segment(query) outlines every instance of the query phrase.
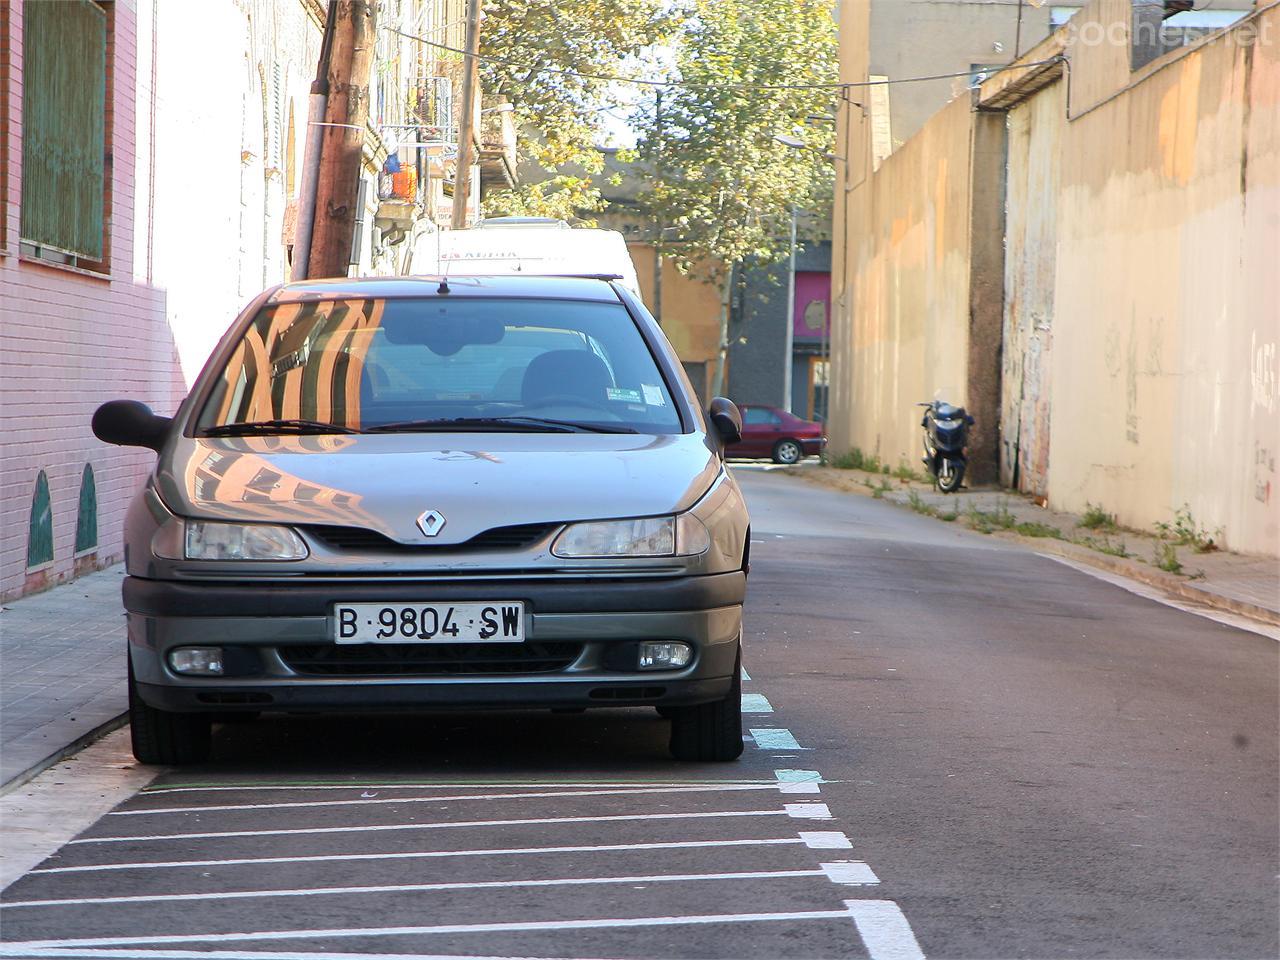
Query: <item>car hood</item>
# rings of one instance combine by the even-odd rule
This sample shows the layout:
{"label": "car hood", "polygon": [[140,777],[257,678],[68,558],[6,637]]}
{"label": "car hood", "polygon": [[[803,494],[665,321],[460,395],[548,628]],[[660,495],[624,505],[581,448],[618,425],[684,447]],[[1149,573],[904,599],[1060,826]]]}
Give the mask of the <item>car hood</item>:
{"label": "car hood", "polygon": [[178,438],[159,462],[155,485],[163,501],[180,517],[363,527],[404,543],[423,543],[416,519],[434,509],[446,518],[432,544],[461,543],[484,531],[500,526],[669,514],[688,509],[707,491],[723,467],[701,434],[669,435],[409,433],[405,434],[230,438]]}

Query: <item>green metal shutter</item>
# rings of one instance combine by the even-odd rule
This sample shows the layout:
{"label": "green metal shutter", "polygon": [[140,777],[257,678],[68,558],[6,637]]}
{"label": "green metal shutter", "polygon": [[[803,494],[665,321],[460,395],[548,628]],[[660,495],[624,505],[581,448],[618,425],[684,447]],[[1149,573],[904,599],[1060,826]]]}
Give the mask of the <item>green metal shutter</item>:
{"label": "green metal shutter", "polygon": [[83,472],[79,498],[75,546],[76,555],[95,549],[98,545],[98,528],[96,486],[92,465],[86,464]]}
{"label": "green metal shutter", "polygon": [[37,476],[32,501],[29,530],[27,566],[31,569],[53,561],[53,531],[50,490],[46,474],[42,469]]}
{"label": "green metal shutter", "polygon": [[21,238],[34,244],[93,259],[103,257],[107,16],[101,8],[88,0],[31,0],[23,5],[23,134]]}

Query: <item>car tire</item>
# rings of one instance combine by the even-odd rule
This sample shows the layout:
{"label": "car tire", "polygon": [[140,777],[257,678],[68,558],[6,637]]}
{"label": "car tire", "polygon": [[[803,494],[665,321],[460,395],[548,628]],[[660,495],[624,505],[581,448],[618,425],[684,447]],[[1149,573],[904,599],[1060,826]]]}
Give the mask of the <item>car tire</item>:
{"label": "car tire", "polygon": [[671,721],[670,752],[678,761],[725,762],[738,759],[743,751],[741,708],[741,646],[740,643],[728,696],[720,700],[673,711]]}
{"label": "car tire", "polygon": [[212,720],[206,715],[163,711],[147,705],[138,693],[130,657],[128,668],[128,696],[131,745],[134,756],[141,764],[178,765],[202,762],[210,757]]}
{"label": "car tire", "polygon": [[772,457],[775,463],[786,465],[793,465],[803,458],[803,452],[799,443],[794,440],[786,439],[778,442],[773,448]]}

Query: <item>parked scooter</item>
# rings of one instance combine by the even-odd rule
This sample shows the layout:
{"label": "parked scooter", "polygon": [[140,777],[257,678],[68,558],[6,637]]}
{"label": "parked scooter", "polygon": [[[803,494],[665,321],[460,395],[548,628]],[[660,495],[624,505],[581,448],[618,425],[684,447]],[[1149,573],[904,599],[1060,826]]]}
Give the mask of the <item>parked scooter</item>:
{"label": "parked scooter", "polygon": [[962,483],[967,463],[966,448],[969,427],[974,423],[974,418],[963,409],[940,400],[916,404],[927,408],[922,419],[924,463],[939,490],[944,493],[951,493],[959,489]]}

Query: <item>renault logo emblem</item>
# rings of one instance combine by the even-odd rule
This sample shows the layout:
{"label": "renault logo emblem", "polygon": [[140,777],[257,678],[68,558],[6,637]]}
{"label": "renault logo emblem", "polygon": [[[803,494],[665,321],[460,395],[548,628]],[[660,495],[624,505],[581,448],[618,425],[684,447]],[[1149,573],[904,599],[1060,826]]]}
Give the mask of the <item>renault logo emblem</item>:
{"label": "renault logo emblem", "polygon": [[445,517],[438,511],[433,509],[425,512],[417,518],[417,524],[425,536],[430,537],[436,536],[442,529],[446,522]]}

